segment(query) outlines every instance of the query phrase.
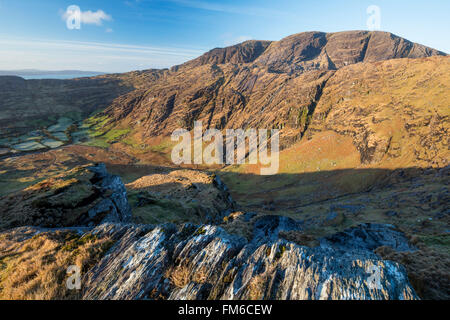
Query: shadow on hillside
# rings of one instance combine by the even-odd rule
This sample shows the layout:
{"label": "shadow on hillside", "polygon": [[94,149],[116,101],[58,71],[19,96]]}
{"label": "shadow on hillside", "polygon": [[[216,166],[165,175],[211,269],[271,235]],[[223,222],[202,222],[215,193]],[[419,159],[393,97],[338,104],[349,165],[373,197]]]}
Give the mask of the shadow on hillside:
{"label": "shadow on hillside", "polygon": [[[213,171],[227,187],[232,197],[240,208],[244,210],[263,210],[274,211],[298,209],[302,207],[365,192],[375,192],[398,188],[406,189],[420,187],[424,185],[436,183],[444,185],[449,182],[449,165],[445,168],[405,168],[393,170],[385,169],[347,169],[293,174],[282,173],[271,176],[263,176],[254,174],[218,171]],[[125,183],[131,182],[143,176],[158,173],[168,173],[174,170],[187,169],[185,168],[175,168],[147,165],[107,165],[109,172],[121,176]],[[182,185],[173,184],[167,188],[178,188]]]}

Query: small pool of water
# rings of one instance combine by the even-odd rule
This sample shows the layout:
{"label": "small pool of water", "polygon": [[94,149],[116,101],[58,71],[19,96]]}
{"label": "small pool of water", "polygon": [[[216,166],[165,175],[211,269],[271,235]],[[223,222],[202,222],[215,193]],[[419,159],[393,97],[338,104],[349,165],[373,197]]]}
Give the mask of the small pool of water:
{"label": "small pool of water", "polygon": [[32,141],[28,142],[26,142],[15,145],[12,146],[13,149],[21,151],[32,151],[41,149],[45,148],[45,146],[38,142]]}

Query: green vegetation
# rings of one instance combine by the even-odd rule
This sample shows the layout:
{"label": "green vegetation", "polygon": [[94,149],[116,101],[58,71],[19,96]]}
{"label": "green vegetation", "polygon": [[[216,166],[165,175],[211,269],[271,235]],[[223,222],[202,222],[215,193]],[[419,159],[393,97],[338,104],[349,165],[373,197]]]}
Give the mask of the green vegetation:
{"label": "green vegetation", "polygon": [[131,132],[131,128],[121,129],[112,127],[111,119],[105,115],[94,115],[84,121],[83,126],[84,127],[88,128],[87,133],[89,140],[83,144],[85,145],[103,148],[108,148],[111,144],[119,141],[126,136]]}
{"label": "green vegetation", "polygon": [[157,145],[150,146],[150,150],[154,152],[156,152],[164,154],[170,151],[173,146],[173,142],[171,140],[167,139],[168,140],[165,140],[161,143]]}
{"label": "green vegetation", "polygon": [[447,252],[445,253],[450,254],[450,234],[441,234],[439,235],[425,235],[419,236],[419,240],[427,246],[435,249],[442,252]]}
{"label": "green vegetation", "polygon": [[116,142],[122,137],[128,134],[131,130],[132,129],[112,129],[114,130],[110,130],[101,137],[105,139],[107,143],[111,143]]}
{"label": "green vegetation", "polygon": [[278,248],[277,252],[275,254],[275,260],[277,260],[281,259],[281,258],[286,250],[286,246],[284,245],[280,245]]}
{"label": "green vegetation", "polygon": [[309,111],[308,107],[302,107],[301,109],[300,107],[298,118],[298,123],[300,127],[303,131],[308,124],[309,120]]}
{"label": "green vegetation", "polygon": [[66,238],[65,244],[62,248],[63,251],[66,251],[71,252],[75,250],[79,247],[84,245],[98,240],[97,236],[90,233],[80,236],[76,234],[68,234]]}
{"label": "green vegetation", "polygon": [[200,235],[204,235],[206,232],[205,228],[203,227],[205,226],[202,226],[193,234],[197,236]]}
{"label": "green vegetation", "polygon": [[128,194],[128,199],[130,204],[133,209],[133,214],[136,220],[141,223],[156,224],[170,222],[174,223],[195,222],[200,222],[200,208],[198,204],[191,202],[187,203],[174,199],[154,198],[147,195],[143,197],[141,192],[129,191]]}

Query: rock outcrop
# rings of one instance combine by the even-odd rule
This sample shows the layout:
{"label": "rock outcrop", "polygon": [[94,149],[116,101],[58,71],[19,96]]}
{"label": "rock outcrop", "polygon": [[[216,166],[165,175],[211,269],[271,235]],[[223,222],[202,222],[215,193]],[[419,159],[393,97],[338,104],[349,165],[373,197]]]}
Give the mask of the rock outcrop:
{"label": "rock outcrop", "polygon": [[[250,218],[248,225],[253,227],[253,233],[247,238],[226,231],[221,227],[212,225],[178,224],[141,225],[125,224],[131,220],[131,212],[124,184],[119,177],[109,174],[103,164],[77,168],[27,188],[21,193],[2,200],[6,210],[2,214],[3,229],[19,225],[33,225],[41,227],[23,227],[0,233],[0,238],[6,241],[0,248],[0,257],[13,251],[20,253],[22,247],[33,244],[30,248],[42,255],[39,244],[41,240],[52,244],[52,254],[69,259],[71,252],[79,254],[78,249],[95,251],[89,261],[83,262],[82,291],[75,295],[58,287],[60,297],[82,299],[287,299],[418,299],[404,268],[398,263],[381,259],[374,251],[380,248],[389,248],[394,252],[413,252],[417,249],[410,244],[404,234],[391,225],[375,224],[364,224],[321,239],[316,246],[292,242],[284,236],[290,232],[303,233],[303,222],[280,216],[262,216],[242,214],[243,219]],[[218,189],[225,193],[227,188],[218,178],[209,177]],[[8,284],[7,296],[16,296],[17,292]],[[51,297],[41,287],[42,297]],[[53,264],[47,268],[65,268]]]}
{"label": "rock outcrop", "polygon": [[[167,225],[154,227],[146,226],[116,226],[120,230],[126,227],[126,232],[108,254],[92,269],[84,276],[83,299],[295,299],[418,299],[410,284],[404,268],[394,262],[382,260],[367,248],[342,252],[329,246],[310,248],[294,244],[268,235],[266,242],[259,238],[249,242],[243,238],[229,234],[219,227],[205,225],[200,227],[188,224],[178,227]],[[95,228],[93,234],[111,226],[106,225]],[[372,226],[360,226],[358,231],[367,229],[370,234]],[[292,230],[293,225],[285,222],[280,222]],[[348,246],[352,245],[353,240],[347,239]],[[385,232],[392,232],[388,225]],[[356,235],[356,231],[348,233]]]}
{"label": "rock outcrop", "polygon": [[343,253],[358,250],[372,252],[380,247],[389,247],[399,252],[412,251],[416,249],[415,247],[410,244],[402,232],[398,230],[392,225],[378,224],[368,223],[340,232],[328,237],[321,239],[321,246],[339,251]]}
{"label": "rock outcrop", "polygon": [[132,214],[130,206],[128,202],[126,189],[120,177],[108,173],[104,164],[99,164],[87,169],[94,173],[94,175],[90,180],[96,190],[100,193],[102,200],[88,211],[88,220],[98,218],[100,216],[105,215],[101,221],[102,223],[109,222],[131,222]]}
{"label": "rock outcrop", "polygon": [[226,186],[218,176],[210,173],[193,170],[173,170],[160,173],[144,176],[126,185],[129,191],[129,196],[136,222],[145,223],[161,224],[166,222],[179,223],[187,222],[213,224],[220,224],[223,220],[223,218],[234,211],[236,204],[231,197]]}
{"label": "rock outcrop", "polygon": [[120,178],[108,173],[104,164],[99,164],[94,166],[89,165],[78,167],[33,185],[19,192],[11,194],[0,199],[2,210],[0,214],[0,229],[22,226],[60,227],[81,226],[93,226],[106,222],[131,222],[131,209],[128,203],[126,189]]}

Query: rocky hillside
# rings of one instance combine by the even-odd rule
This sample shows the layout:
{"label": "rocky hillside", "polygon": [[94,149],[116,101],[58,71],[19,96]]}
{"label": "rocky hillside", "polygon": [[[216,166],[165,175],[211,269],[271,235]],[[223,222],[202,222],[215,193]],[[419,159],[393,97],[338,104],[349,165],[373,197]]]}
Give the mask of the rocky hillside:
{"label": "rocky hillside", "polygon": [[[96,214],[100,211],[109,214],[98,219],[89,213],[91,227],[83,227],[84,219],[70,228],[21,227],[0,233],[0,298],[9,299],[233,299],[418,299],[417,295],[409,282],[406,270],[398,263],[382,260],[373,250],[380,247],[388,247],[397,252],[409,252],[417,250],[403,234],[390,225],[367,224],[330,237],[320,239],[317,246],[308,247],[282,238],[282,232],[303,232],[302,224],[286,217],[267,216],[254,220],[252,234],[247,238],[231,234],[218,226],[185,224],[180,225],[166,224],[158,226],[146,225],[103,224],[97,227],[91,225],[105,221],[126,221],[129,217],[124,215],[118,216],[122,193],[113,193],[118,181],[106,173],[102,166],[88,168],[94,173],[91,182],[104,188],[103,199],[94,206]],[[83,272],[82,291],[71,291],[64,286],[64,272],[69,264],[76,264]],[[48,225],[49,221],[29,221],[24,219],[15,225]],[[67,192],[60,192],[61,197],[71,197],[70,186]],[[47,205],[43,218],[52,213]],[[48,191],[40,190],[45,197]],[[70,210],[75,214],[79,207]],[[100,205],[107,202],[114,205]]]}
{"label": "rocky hillside", "polygon": [[[361,247],[345,253],[339,253],[339,246],[344,246],[349,239],[338,241],[330,239],[331,243],[312,249],[303,247],[277,239],[278,232],[287,227],[296,229],[295,222],[286,221],[277,217],[272,217],[271,225],[276,229],[255,229],[255,234],[251,241],[227,234],[220,227],[184,225],[178,228],[167,226],[147,229],[127,227],[124,235],[106,257],[84,277],[86,282],[83,298],[88,299],[223,299],[259,299],[301,300],[317,299],[417,299],[416,294],[409,284],[403,268],[395,263],[378,259],[363,242]],[[407,244],[404,248],[397,248],[404,240],[401,235],[385,226],[362,226],[363,231],[381,241],[374,246],[381,246],[383,242],[400,250],[410,250]],[[371,277],[376,272],[383,276],[372,283]],[[111,228],[111,226],[102,226],[92,233],[102,232],[102,228]]]}
{"label": "rocky hillside", "polygon": [[[109,120],[103,130],[130,127],[135,128],[128,134],[129,140],[138,143],[155,136],[168,136],[177,128],[192,128],[194,120],[202,120],[206,128],[282,128],[283,138],[281,142],[283,147],[289,146],[303,136],[312,118],[316,116],[315,109],[321,98],[328,81],[341,78],[338,70],[346,70],[352,65],[368,66],[369,70],[378,62],[403,58],[422,58],[434,56],[446,56],[442,52],[413,43],[389,33],[354,31],[328,34],[317,32],[300,33],[275,42],[249,41],[235,46],[222,49],[215,49],[198,58],[176,67],[156,81],[148,84],[144,90],[134,91],[116,100],[103,113]],[[345,96],[346,92],[341,92],[338,96]],[[445,65],[448,60],[442,60]]]}
{"label": "rocky hillside", "polygon": [[[2,198],[2,228],[7,230],[0,233],[0,297],[8,299],[242,299],[416,299],[420,297],[446,300],[450,283],[446,279],[448,267],[447,238],[433,233],[440,228],[438,220],[448,226],[448,214],[440,210],[430,222],[416,211],[408,215],[394,206],[423,194],[424,183],[417,182],[417,189],[391,201],[394,207],[383,213],[384,221],[373,213],[378,197],[399,196],[407,182],[392,191],[384,189],[372,192],[370,201],[367,194],[355,194],[332,205],[328,214],[322,218],[320,206],[311,207],[312,216],[306,211],[288,217],[258,212],[233,212],[235,204],[226,193],[226,186],[216,177],[185,170],[143,177],[127,185],[128,194],[121,179],[106,172],[103,165],[79,167]],[[82,291],[71,291],[64,287],[65,269],[72,264],[78,265],[83,272]],[[122,224],[133,220],[141,221],[143,212],[160,224]],[[436,200],[444,206],[448,198],[443,190]],[[180,223],[182,217],[188,221],[210,221],[214,224]],[[165,223],[160,213],[165,214],[167,222],[179,215],[177,224]],[[448,182],[448,170],[437,173]],[[190,198],[199,204],[186,210]],[[439,208],[440,204],[430,202],[430,207]],[[215,213],[215,220],[208,216]]]}

